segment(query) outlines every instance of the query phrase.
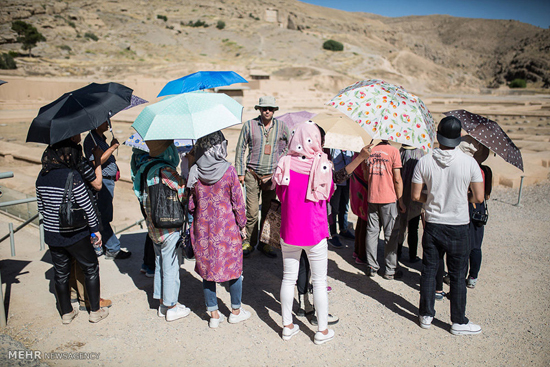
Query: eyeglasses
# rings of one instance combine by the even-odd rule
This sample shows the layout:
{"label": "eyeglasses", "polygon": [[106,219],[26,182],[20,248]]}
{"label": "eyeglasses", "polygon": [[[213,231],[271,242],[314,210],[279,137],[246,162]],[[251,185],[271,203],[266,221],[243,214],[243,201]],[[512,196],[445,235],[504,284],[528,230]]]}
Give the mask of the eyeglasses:
{"label": "eyeglasses", "polygon": [[261,111],[271,111],[271,112],[275,111],[275,108],[273,107],[261,107]]}

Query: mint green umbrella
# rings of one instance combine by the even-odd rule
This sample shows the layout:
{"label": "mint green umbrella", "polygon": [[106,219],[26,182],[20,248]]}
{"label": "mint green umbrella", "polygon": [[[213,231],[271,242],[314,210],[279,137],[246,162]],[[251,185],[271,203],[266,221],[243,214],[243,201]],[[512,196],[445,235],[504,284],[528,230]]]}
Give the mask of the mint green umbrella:
{"label": "mint green umbrella", "polygon": [[166,98],[145,108],[136,119],[132,126],[142,137],[144,141],[153,140],[178,139],[196,139],[222,129],[241,123],[243,106],[225,94],[201,92],[192,92]]}

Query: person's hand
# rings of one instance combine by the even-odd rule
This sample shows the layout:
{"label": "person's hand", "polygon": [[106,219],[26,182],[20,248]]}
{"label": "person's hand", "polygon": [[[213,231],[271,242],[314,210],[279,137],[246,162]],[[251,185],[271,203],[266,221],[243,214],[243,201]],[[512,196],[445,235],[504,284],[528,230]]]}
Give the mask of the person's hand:
{"label": "person's hand", "polygon": [[246,239],[247,237],[246,227],[243,227],[240,232],[242,239]]}
{"label": "person's hand", "polygon": [[242,176],[238,176],[239,182],[242,184],[240,185],[244,185],[244,181],[245,177],[243,174]]}
{"label": "person's hand", "polygon": [[[92,153],[94,157],[94,161],[96,162],[96,166],[102,164],[101,163],[100,161],[104,151],[97,145],[92,148]],[[99,164],[98,163],[99,161]]]}
{"label": "person's hand", "polygon": [[403,202],[402,198],[401,197],[398,201],[399,209],[401,213],[405,213],[407,209],[406,208],[406,207]]}
{"label": "person's hand", "polygon": [[371,144],[364,146],[361,150],[359,154],[361,157],[361,158],[365,160],[369,158],[371,153],[372,144]]}
{"label": "person's hand", "polygon": [[119,141],[115,138],[113,138],[111,142],[111,147],[115,147],[113,148],[116,149],[118,148],[120,144]]}
{"label": "person's hand", "polygon": [[99,240],[98,243],[100,247],[102,244],[102,237],[100,232],[98,231],[99,232],[95,232],[94,231],[95,237],[96,235]]}

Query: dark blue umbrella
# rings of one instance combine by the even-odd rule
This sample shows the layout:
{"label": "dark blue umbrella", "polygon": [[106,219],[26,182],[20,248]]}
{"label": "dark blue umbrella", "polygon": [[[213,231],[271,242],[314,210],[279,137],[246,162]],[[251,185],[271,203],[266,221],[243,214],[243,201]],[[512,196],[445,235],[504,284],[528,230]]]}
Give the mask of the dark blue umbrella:
{"label": "dark blue umbrella", "polygon": [[0,85],[2,85],[8,82],[1,80],[0,81]]}
{"label": "dark blue umbrella", "polygon": [[54,144],[78,134],[97,128],[111,117],[129,105],[133,90],[118,83],[108,83],[102,84],[92,83],[82,88],[65,94],[53,102],[40,108],[38,115],[32,122],[27,135],[27,142],[35,142],[49,144]]}
{"label": "dark blue umbrella", "polygon": [[169,82],[165,85],[157,97],[168,95],[180,94],[194,91],[207,89],[239,83],[249,83],[245,79],[238,74],[232,71],[200,71]]}

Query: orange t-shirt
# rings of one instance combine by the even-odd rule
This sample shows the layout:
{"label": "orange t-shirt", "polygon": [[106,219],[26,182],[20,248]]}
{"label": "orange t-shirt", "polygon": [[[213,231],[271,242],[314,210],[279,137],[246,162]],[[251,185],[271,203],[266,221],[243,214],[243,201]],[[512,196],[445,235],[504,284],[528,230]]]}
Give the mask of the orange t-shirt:
{"label": "orange t-shirt", "polygon": [[380,143],[372,149],[371,154],[368,160],[368,183],[369,185],[367,202],[375,204],[384,204],[396,202],[397,198],[395,191],[393,177],[393,169],[397,169],[402,167],[401,159],[398,149],[392,146],[388,143]]}

